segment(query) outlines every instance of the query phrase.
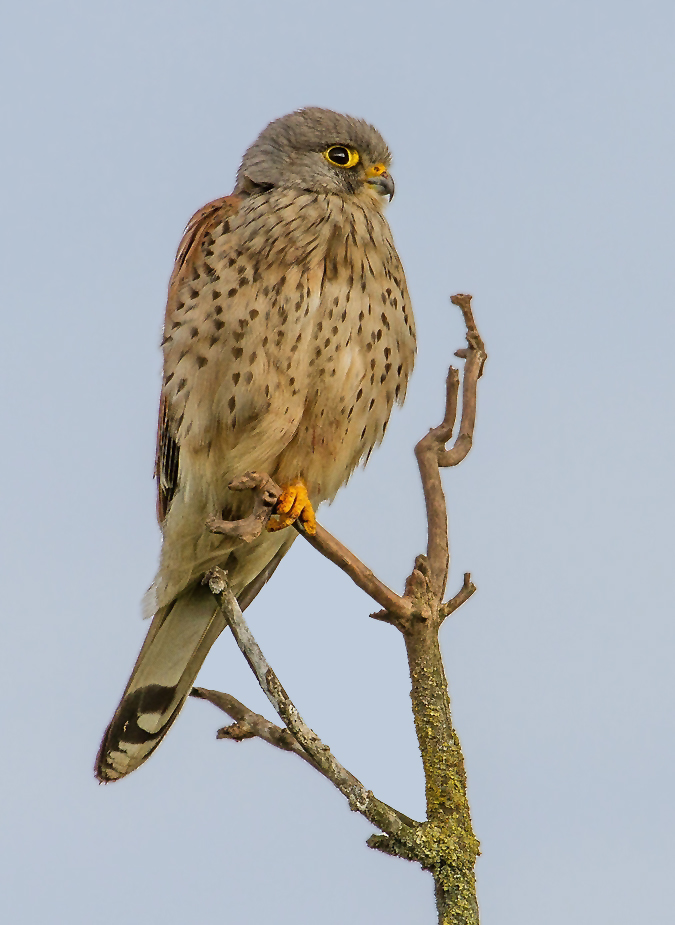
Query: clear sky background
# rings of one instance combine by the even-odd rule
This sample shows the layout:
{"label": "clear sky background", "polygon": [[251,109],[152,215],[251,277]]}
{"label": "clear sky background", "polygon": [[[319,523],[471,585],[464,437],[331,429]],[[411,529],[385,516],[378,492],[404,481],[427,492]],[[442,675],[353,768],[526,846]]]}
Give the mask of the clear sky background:
{"label": "clear sky background", "polygon": [[[216,742],[215,731],[227,719],[207,703],[191,701],[153,759],[127,781],[101,788],[91,774],[96,749],[145,634],[139,602],[154,573],[159,545],[152,476],[164,300],[175,249],[186,221],[204,202],[231,191],[240,156],[268,120],[308,103],[346,111],[376,123],[393,149],[397,196],[388,214],[406,270],[418,322],[419,356],[408,402],[392,423],[382,449],[319,519],[398,590],[423,542],[422,505],[411,448],[441,414],[445,370],[464,337],[451,292],[470,292],[490,357],[480,388],[476,448],[460,469],[446,473],[453,549],[452,589],[469,569],[480,590],[441,633],[456,723],[464,745],[474,823],[484,851],[477,870],[483,921],[497,925],[622,925],[671,923],[675,901],[673,784],[673,288],[675,5],[665,0],[492,0],[396,3],[133,0],[24,2],[5,9],[2,34],[2,356],[2,727],[0,868],[6,921],[76,925],[134,923],[422,923],[435,921],[430,875],[364,846],[372,828],[305,764],[260,742]],[[248,614],[260,644],[304,716],[346,766],[380,797],[419,819],[424,813],[423,782],[412,722],[403,644],[395,630],[367,618],[374,605],[300,540]],[[231,638],[222,635],[200,675],[200,684],[224,690],[271,715]]]}

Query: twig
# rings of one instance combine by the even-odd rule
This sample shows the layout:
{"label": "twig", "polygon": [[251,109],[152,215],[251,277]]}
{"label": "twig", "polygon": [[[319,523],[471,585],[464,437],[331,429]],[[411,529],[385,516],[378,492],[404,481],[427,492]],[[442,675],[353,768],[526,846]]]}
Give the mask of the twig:
{"label": "twig", "polygon": [[461,605],[467,601],[476,590],[476,586],[470,581],[470,573],[466,572],[464,576],[463,584],[460,590],[454,597],[439,608],[439,622],[442,623],[445,618],[457,610]]}
{"label": "twig", "polygon": [[241,477],[230,483],[228,487],[234,491],[255,489],[253,511],[248,517],[237,521],[226,521],[214,516],[207,521],[207,527],[213,533],[224,535],[249,543],[258,538],[265,528],[273,512],[282,490],[268,475],[249,470]]}
{"label": "twig", "polygon": [[209,701],[235,720],[235,726],[226,726],[219,730],[216,735],[217,739],[228,738],[239,741],[245,738],[257,737],[280,749],[293,752],[316,769],[320,769],[288,730],[272,723],[263,716],[252,711],[231,695],[217,691],[194,687],[191,692],[191,696]]}
{"label": "twig", "polygon": [[449,467],[459,464],[468,454],[472,445],[476,413],[477,381],[481,377],[487,356],[484,345],[476,326],[471,308],[471,296],[459,294],[451,298],[452,303],[458,306],[462,312],[466,326],[468,347],[457,351],[455,355],[466,360],[464,371],[462,402],[462,415],[459,434],[453,448],[439,453],[438,466]]}
{"label": "twig", "polygon": [[[209,701],[237,721],[234,725],[224,727],[216,732],[216,738],[238,741],[249,738],[256,737],[279,749],[292,752],[305,761],[323,776],[327,776],[321,768],[302,747],[288,729],[275,725],[259,714],[255,713],[229,694],[201,688],[192,688],[191,696]],[[415,828],[421,824],[386,804],[382,804],[398,816],[408,827]],[[358,779],[346,771],[355,784],[360,785]]]}
{"label": "twig", "polygon": [[215,568],[206,574],[204,580],[209,586],[223,615],[230,627],[237,643],[268,699],[294,737],[323,775],[327,777],[347,799],[352,810],[359,812],[382,831],[388,834],[403,837],[412,820],[380,801],[337,761],[328,748],[310,728],[306,725],[267,661],[250,631],[234,596],[227,585],[226,576],[222,569]]}
{"label": "twig", "polygon": [[348,575],[356,585],[364,591],[390,614],[402,621],[406,621],[411,615],[411,605],[409,601],[395,593],[376,577],[372,571],[366,566],[347,548],[321,526],[317,523],[316,534],[310,537],[301,527],[296,527],[309,544]]}
{"label": "twig", "polygon": [[[297,520],[293,526],[313,547],[347,574],[355,584],[369,595],[389,613],[399,620],[404,621],[410,617],[411,605],[405,598],[398,595],[377,578],[372,571],[321,525],[317,524],[315,536],[308,534]],[[244,476],[229,484],[231,490],[252,490],[254,494],[254,508],[250,516],[238,521],[225,521],[212,516],[207,522],[207,527],[212,532],[237,538],[247,543],[261,535],[274,511],[274,507],[283,490],[265,473],[247,472]]]}
{"label": "twig", "polygon": [[432,429],[416,444],[415,451],[420,473],[426,508],[428,537],[427,548],[427,557],[432,578],[432,589],[437,600],[442,599],[449,569],[449,549],[446,505],[439,468],[439,454],[445,451],[445,445],[452,435],[456,417],[459,382],[459,374],[455,368],[450,366],[446,382],[446,404],[443,422],[437,427]]}
{"label": "twig", "polygon": [[481,375],[487,355],[481,338],[476,327],[471,308],[471,295],[454,295],[451,301],[460,307],[466,324],[468,349],[457,350],[456,355],[465,360],[462,396],[462,414],[459,433],[452,448],[446,451],[445,445],[451,439],[456,418],[459,375],[456,369],[450,367],[446,383],[446,404],[443,422],[437,427],[432,429],[418,443],[415,449],[425,500],[428,528],[427,558],[429,563],[431,589],[439,605],[445,590],[449,566],[449,554],[447,510],[439,468],[456,465],[463,460],[471,449],[475,422],[477,382]]}

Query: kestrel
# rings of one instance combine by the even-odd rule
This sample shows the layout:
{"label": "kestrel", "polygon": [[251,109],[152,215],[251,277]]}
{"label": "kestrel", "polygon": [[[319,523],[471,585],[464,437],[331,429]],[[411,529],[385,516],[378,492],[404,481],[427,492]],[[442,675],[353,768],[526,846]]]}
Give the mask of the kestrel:
{"label": "kestrel", "polygon": [[[267,581],[298,534],[287,526],[299,517],[311,533],[316,506],[334,495],[383,437],[393,405],[403,401],[415,351],[415,333],[405,276],[382,208],[394,193],[389,149],[376,129],[359,119],[318,108],[306,108],[271,122],[244,155],[233,194],[206,205],[190,220],[178,251],[169,289],[163,341],[164,363],[157,448],[158,514],[163,536],[159,570],[150,593],[155,616],[121,701],[102,741],[95,770],[100,781],[114,781],[136,769],[154,751],[181,709],[206,654],[226,624],[209,590],[200,583],[204,572],[217,565],[227,570],[229,585],[244,609]],[[228,484],[248,470],[267,472],[284,488],[275,525],[249,545],[209,532],[205,522],[214,515],[233,521],[249,514],[251,501],[246,492],[231,492]]]}

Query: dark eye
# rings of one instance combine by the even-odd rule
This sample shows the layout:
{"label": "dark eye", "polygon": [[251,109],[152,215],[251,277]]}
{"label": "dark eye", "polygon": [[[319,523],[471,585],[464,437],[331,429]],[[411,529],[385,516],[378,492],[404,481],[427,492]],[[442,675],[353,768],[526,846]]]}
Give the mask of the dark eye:
{"label": "dark eye", "polygon": [[359,161],[359,155],[356,150],[340,145],[333,145],[324,152],[324,157],[332,164],[339,167],[348,168],[355,166]]}

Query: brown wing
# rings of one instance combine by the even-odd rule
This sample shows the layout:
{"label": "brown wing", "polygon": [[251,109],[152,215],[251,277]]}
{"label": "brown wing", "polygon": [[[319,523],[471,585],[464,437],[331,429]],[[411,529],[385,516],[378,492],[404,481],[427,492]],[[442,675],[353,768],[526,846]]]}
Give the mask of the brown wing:
{"label": "brown wing", "polygon": [[[213,201],[202,208],[190,219],[178,249],[174,267],[169,284],[164,334],[166,338],[166,322],[172,313],[178,297],[177,293],[185,277],[190,271],[195,254],[198,253],[206,233],[236,211],[240,202],[239,196],[226,196]],[[160,400],[155,468],[158,494],[157,501],[157,511],[160,525],[163,521],[178,486],[179,462],[179,445],[175,438],[175,431],[168,403],[163,395]]]}

